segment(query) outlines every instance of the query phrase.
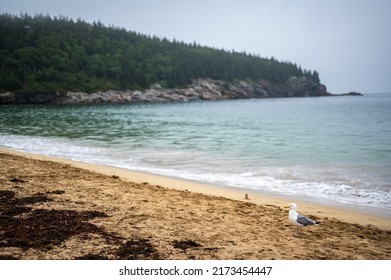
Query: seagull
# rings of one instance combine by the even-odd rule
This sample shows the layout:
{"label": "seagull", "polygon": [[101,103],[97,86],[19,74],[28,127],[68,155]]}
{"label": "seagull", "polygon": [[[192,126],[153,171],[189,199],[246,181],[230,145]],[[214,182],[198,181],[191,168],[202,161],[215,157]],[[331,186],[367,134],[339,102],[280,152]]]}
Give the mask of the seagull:
{"label": "seagull", "polygon": [[289,210],[289,222],[293,224],[294,225],[298,226],[297,231],[295,235],[298,236],[300,235],[301,231],[301,227],[312,225],[319,225],[320,223],[301,214],[297,212],[296,213],[297,207],[298,206],[294,203],[292,203],[288,206]]}

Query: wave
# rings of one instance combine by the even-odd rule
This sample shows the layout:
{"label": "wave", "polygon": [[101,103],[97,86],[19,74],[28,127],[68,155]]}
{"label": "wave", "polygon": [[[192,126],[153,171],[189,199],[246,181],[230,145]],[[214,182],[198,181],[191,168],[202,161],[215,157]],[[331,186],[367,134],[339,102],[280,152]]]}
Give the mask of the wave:
{"label": "wave", "polygon": [[376,170],[371,174],[370,167],[364,166],[359,170],[349,167],[327,166],[320,166],[316,168],[308,166],[275,166],[268,164],[259,165],[259,162],[244,159],[230,158],[201,151],[193,152],[180,150],[154,149],[142,147],[132,147],[124,145],[105,145],[92,140],[76,140],[51,137],[0,134],[0,145],[16,150],[64,158],[96,164],[113,166],[135,170],[219,185],[227,187],[279,195],[297,196],[306,199],[317,199],[328,202],[338,202],[344,204],[380,208],[391,214],[391,191],[385,177],[383,182]]}

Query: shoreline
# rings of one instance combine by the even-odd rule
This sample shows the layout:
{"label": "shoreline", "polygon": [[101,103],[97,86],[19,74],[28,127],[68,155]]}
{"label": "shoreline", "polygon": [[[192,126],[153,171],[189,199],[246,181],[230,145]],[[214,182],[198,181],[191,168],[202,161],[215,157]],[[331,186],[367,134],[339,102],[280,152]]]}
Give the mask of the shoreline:
{"label": "shoreline", "polygon": [[279,198],[248,193],[249,199],[245,200],[243,191],[229,190],[216,186],[161,176],[37,155],[0,149],[0,259],[37,260],[269,260],[273,259],[326,260],[391,260],[391,239],[390,220],[312,204],[298,203],[300,212],[318,221],[320,225],[303,228],[301,235],[295,235],[296,227],[288,222],[288,211],[285,207],[290,201]]}
{"label": "shoreline", "polygon": [[[221,197],[243,202],[253,203],[257,205],[274,205],[283,208],[293,201],[299,205],[299,212],[307,214],[312,213],[323,218],[334,218],[344,222],[363,225],[363,226],[372,225],[384,230],[391,230],[391,219],[376,212],[368,213],[361,209],[338,204],[333,205],[325,204],[318,200],[309,202],[310,198],[304,199],[299,199],[294,196],[271,195],[249,190],[243,190],[179,178],[131,170],[125,168],[95,164],[68,159],[49,156],[14,150],[6,147],[0,147],[0,152],[13,155],[25,157],[37,160],[43,160],[72,165],[72,166],[110,176],[117,176],[126,181],[141,184],[146,183],[163,187],[163,188],[184,191],[212,196]],[[248,194],[249,199],[245,199],[245,194]]]}

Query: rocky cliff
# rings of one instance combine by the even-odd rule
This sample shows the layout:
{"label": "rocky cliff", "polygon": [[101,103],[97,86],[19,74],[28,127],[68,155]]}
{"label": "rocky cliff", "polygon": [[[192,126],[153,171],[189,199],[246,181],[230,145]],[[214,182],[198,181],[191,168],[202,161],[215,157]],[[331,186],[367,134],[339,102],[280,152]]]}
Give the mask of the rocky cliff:
{"label": "rocky cliff", "polygon": [[78,104],[101,103],[129,103],[179,101],[204,100],[241,99],[251,98],[292,97],[325,96],[330,95],[324,85],[312,81],[304,77],[295,77],[291,76],[288,81],[282,84],[276,84],[265,80],[254,82],[241,81],[234,83],[208,79],[195,79],[192,84],[185,88],[175,88],[171,89],[163,88],[158,84],[153,85],[152,87],[144,91],[118,90],[111,90],[103,92],[90,93],[78,92],[35,93],[0,93],[0,104]]}

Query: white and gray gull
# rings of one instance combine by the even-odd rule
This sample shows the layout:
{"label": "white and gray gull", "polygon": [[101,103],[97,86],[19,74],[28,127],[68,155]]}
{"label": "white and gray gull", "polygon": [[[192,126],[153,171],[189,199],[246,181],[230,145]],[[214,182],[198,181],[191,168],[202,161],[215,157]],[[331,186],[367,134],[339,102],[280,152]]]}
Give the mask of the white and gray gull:
{"label": "white and gray gull", "polygon": [[292,203],[288,206],[289,210],[289,222],[298,227],[297,230],[296,235],[300,235],[301,231],[301,227],[313,225],[319,225],[320,223],[301,214],[296,211],[297,209],[297,205],[294,203]]}

